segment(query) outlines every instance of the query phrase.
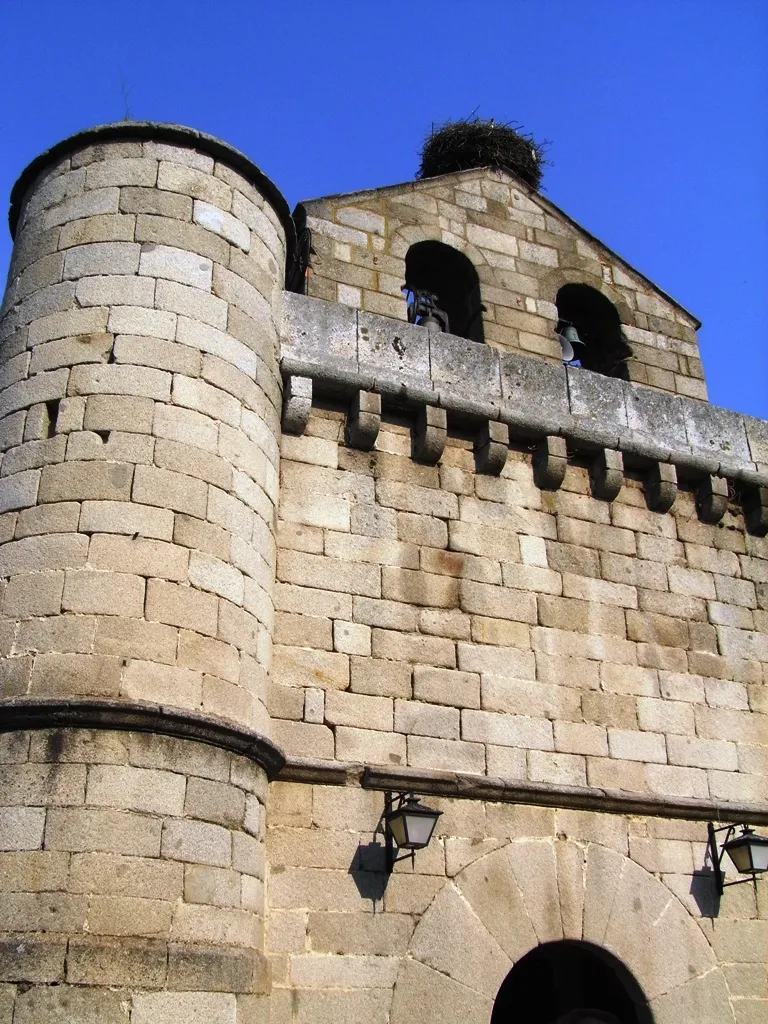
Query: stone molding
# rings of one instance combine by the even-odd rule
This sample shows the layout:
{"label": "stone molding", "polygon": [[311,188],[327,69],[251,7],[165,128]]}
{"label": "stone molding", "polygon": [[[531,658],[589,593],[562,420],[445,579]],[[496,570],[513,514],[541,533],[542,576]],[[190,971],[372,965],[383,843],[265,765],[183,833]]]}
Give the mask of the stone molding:
{"label": "stone molding", "polygon": [[754,825],[768,825],[768,806],[749,803],[728,803],[699,799],[671,799],[654,795],[590,787],[568,786],[503,779],[458,772],[331,762],[289,756],[277,777],[279,781],[319,785],[353,786],[382,791],[413,791],[425,795],[506,803],[525,804],[625,815],[634,815],[698,821],[736,821]]}
{"label": "stone molding", "polygon": [[260,766],[270,780],[277,776],[285,764],[285,759],[279,748],[264,736],[254,731],[236,727],[210,716],[140,701],[73,698],[62,700],[20,697],[0,701],[0,733],[27,730],[70,728],[145,732],[205,743],[248,758]]}
{"label": "stone molding", "polygon": [[[376,393],[393,405],[410,407],[422,416],[425,406],[442,410],[457,422],[473,425],[498,421],[508,426],[511,435],[528,440],[562,437],[574,449],[608,465],[614,478],[621,474],[620,465],[651,475],[651,500],[663,512],[671,494],[659,501],[654,480],[662,478],[670,491],[671,475],[653,467],[674,465],[676,479],[712,489],[710,478],[728,478],[742,491],[751,531],[762,534],[768,530],[768,422],[699,401],[670,394],[575,367],[557,366],[538,359],[505,352],[464,339],[326,301],[285,292],[280,370],[288,384],[297,377],[312,382],[302,390],[349,401],[357,391]],[[290,407],[285,410],[291,432],[298,432]],[[611,479],[605,499],[615,492],[617,479]],[[606,452],[621,453],[622,459],[602,454]]]}

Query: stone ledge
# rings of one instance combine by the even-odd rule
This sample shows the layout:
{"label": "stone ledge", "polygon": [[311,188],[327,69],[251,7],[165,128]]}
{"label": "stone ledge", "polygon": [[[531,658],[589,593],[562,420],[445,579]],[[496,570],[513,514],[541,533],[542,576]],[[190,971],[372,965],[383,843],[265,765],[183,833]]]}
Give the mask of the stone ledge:
{"label": "stone ledge", "polygon": [[696,481],[711,475],[725,476],[750,489],[768,487],[768,422],[696,400],[669,394],[579,368],[553,365],[532,357],[508,353],[459,338],[320,299],[285,292],[281,358],[282,375],[312,378],[316,391],[348,396],[355,390],[371,391],[408,406],[436,405],[470,420],[499,420],[508,425],[512,434],[527,438],[564,436],[574,448],[592,451],[602,448],[622,451],[628,464],[646,468],[651,463],[673,463],[681,477]]}
{"label": "stone ledge", "polygon": [[238,727],[213,717],[141,701],[76,698],[61,700],[21,697],[0,701],[0,733],[28,730],[75,728],[145,732],[205,743],[248,758],[261,766],[270,780],[277,776],[286,761],[278,746],[259,733]]}
{"label": "stone ledge", "polygon": [[585,787],[560,786],[438,770],[376,766],[288,757],[277,780],[304,784],[350,786],[383,791],[412,791],[426,795],[553,807],[604,813],[705,821],[741,822],[756,825],[768,825],[768,806],[748,803],[726,803],[697,799],[671,799],[653,795]]}

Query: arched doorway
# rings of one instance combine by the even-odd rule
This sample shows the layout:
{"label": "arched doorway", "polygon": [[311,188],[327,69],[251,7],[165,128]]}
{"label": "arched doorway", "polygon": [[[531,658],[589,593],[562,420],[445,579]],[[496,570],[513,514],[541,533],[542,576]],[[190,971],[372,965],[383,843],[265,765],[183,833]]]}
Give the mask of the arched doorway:
{"label": "arched doorway", "polygon": [[539,945],[519,960],[502,983],[494,1003],[491,1024],[654,1024],[647,1001],[636,980],[620,960],[602,948],[581,941],[557,941]]}

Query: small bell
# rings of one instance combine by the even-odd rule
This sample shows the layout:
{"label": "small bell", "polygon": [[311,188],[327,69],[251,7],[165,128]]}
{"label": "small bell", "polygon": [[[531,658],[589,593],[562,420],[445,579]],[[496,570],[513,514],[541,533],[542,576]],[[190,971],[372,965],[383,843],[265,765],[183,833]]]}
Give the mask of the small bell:
{"label": "small bell", "polygon": [[580,338],[576,329],[572,324],[565,324],[561,330],[556,333],[561,345],[563,362],[571,362],[577,357],[572,345],[579,344],[585,344]]}

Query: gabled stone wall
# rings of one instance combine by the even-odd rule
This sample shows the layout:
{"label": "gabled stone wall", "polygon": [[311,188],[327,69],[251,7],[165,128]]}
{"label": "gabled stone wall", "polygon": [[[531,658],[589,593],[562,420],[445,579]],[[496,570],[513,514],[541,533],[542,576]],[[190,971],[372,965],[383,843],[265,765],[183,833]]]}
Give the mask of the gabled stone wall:
{"label": "gabled stone wall", "polygon": [[407,307],[400,290],[405,280],[405,256],[411,244],[431,238],[453,246],[470,259],[480,277],[485,340],[494,346],[560,363],[560,346],[553,332],[558,316],[554,303],[558,288],[567,283],[586,283],[604,294],[615,305],[634,356],[628,363],[629,379],[666,391],[701,399],[708,397],[696,337],[699,321],[541,195],[506,172],[479,169],[357,193],[337,195],[304,202],[314,248],[307,294],[404,321]]}

